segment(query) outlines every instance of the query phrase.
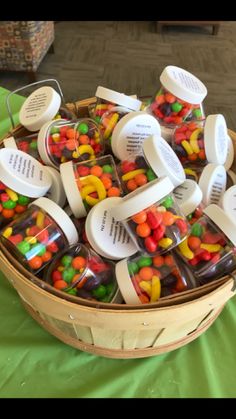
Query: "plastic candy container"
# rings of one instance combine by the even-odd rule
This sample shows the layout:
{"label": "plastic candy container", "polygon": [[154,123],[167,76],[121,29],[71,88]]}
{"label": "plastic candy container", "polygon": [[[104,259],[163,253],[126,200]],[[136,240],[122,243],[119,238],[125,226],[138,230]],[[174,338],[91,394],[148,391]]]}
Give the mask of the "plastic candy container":
{"label": "plastic candy container", "polygon": [[25,211],[28,205],[33,199],[46,194],[52,184],[51,176],[47,171],[44,166],[35,159],[27,154],[21,151],[13,149],[1,149],[0,154],[0,227],[2,227],[10,222],[14,218]]}
{"label": "plastic candy container", "polygon": [[195,277],[199,279],[201,283],[207,282],[211,278],[215,278],[226,274],[236,266],[236,225],[232,220],[221,208],[214,204],[205,207],[203,216],[198,221],[192,225],[190,234],[188,236],[178,247],[180,254],[183,259],[193,270]]}
{"label": "plastic candy container", "polygon": [[41,159],[38,151],[37,140],[37,134],[33,134],[26,136],[17,138],[11,137],[9,137],[3,140],[3,144],[5,148],[9,148],[18,149],[30,155],[42,163],[43,163]]}
{"label": "plastic candy container", "polygon": [[108,155],[91,161],[76,163],[68,162],[60,166],[60,169],[62,180],[69,204],[74,215],[79,218],[85,217],[90,209],[99,202],[108,197],[119,197],[122,193],[118,176],[116,170],[114,159],[111,155]]}
{"label": "plastic candy container", "polygon": [[59,254],[50,266],[46,274],[46,281],[48,282],[56,288],[70,294],[93,301],[110,302],[115,302],[113,297],[117,297],[117,292],[118,288],[114,271],[114,265],[110,262],[106,262],[91,249],[89,249],[82,244],[76,244],[65,249]]}
{"label": "plastic candy container", "polygon": [[80,161],[92,159],[101,156],[104,152],[103,140],[97,124],[91,118],[84,118],[76,121],[57,120],[48,122],[40,129],[38,136],[38,148],[40,156],[44,163],[52,166],[58,168],[60,164],[69,161]]}
{"label": "plastic candy container", "polygon": [[166,141],[157,135],[153,135],[145,140],[143,144],[143,154],[135,157],[137,158],[125,160],[118,164],[117,168],[120,179],[121,179],[124,190],[127,193],[134,191],[139,187],[159,177],[168,176],[172,182],[174,186],[177,186],[184,182],[185,178],[184,170],[179,160],[174,152]]}
{"label": "plastic candy container", "polygon": [[175,197],[180,209],[187,219],[190,224],[194,223],[203,215],[203,211],[204,207],[202,203],[202,197],[203,195],[201,189],[195,181],[187,179],[183,184],[174,189],[173,193]]}
{"label": "plastic candy container", "polygon": [[151,257],[147,255],[137,254],[127,259],[120,261],[116,264],[116,275],[119,287],[124,299],[127,304],[135,304],[152,303],[156,302],[159,298],[178,293],[195,287],[196,285],[193,276],[190,271],[173,252],[168,252],[161,256]]}
{"label": "plastic candy container", "polygon": [[165,177],[158,180],[155,180],[124,197],[118,205],[111,209],[111,213],[115,220],[122,222],[139,250],[152,255],[156,255],[164,253],[174,247],[186,237],[188,230],[188,224],[185,218],[180,211],[172,193],[173,189],[173,185],[169,178]]}
{"label": "plastic candy container", "polygon": [[27,210],[4,228],[1,233],[0,237],[6,247],[25,268],[36,274],[46,266],[57,254],[61,250],[69,244],[75,244],[78,240],[78,235],[75,226],[65,212],[56,204],[47,198],[42,197],[30,204]]}
{"label": "plastic candy container", "polygon": [[[185,70],[175,66],[167,66],[163,71],[160,76],[161,87],[154,96],[151,104],[149,110],[153,115],[157,117],[162,127],[173,128],[177,125],[180,125],[194,109],[194,105],[198,105],[203,101],[207,94],[207,90],[204,84],[200,80],[190,73]],[[169,132],[164,130],[162,132],[162,136],[168,140],[170,136],[164,136]]]}
{"label": "plastic candy container", "polygon": [[216,115],[209,115],[204,122],[200,123],[194,122],[184,123],[175,129],[172,141],[172,146],[183,165],[191,166],[200,165],[206,165],[207,163],[224,164],[227,156],[228,142],[227,126],[223,115],[218,114]]}
{"label": "plastic candy container", "polygon": [[[139,111],[142,105],[142,102],[132,97],[126,95],[98,85],[95,95],[97,99],[95,107],[94,107],[92,115],[96,122],[100,123],[103,116],[106,112],[112,110],[115,106],[122,107],[128,111],[126,112],[133,111]],[[108,129],[107,132],[113,124],[115,125],[120,117],[110,115],[109,119],[113,118],[109,127],[104,125],[103,126],[105,130]],[[109,138],[109,137],[106,133],[106,137]],[[116,114],[116,112],[113,113]]]}

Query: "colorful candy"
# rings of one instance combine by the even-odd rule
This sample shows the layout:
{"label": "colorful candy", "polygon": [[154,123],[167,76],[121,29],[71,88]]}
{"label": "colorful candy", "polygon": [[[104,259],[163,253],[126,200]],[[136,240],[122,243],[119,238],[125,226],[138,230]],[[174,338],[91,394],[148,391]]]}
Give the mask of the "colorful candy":
{"label": "colorful candy", "polygon": [[37,140],[37,134],[33,134],[26,136],[17,138],[11,137],[7,138],[3,141],[4,147],[9,148],[17,148],[22,151],[30,155],[42,163],[43,163],[41,159],[38,151]]}
{"label": "colorful candy", "polygon": [[32,199],[29,198],[25,196],[18,194],[14,191],[9,188],[1,182],[0,183],[0,227],[2,227],[7,224],[14,218],[25,211],[27,209],[28,205]]}
{"label": "colorful candy", "polygon": [[113,263],[105,261],[92,250],[86,247],[82,244],[76,244],[78,245],[68,247],[54,260],[45,276],[46,281],[53,285],[54,288],[79,297],[94,301],[111,302],[117,289],[117,284],[115,279]]}
{"label": "colorful candy", "polygon": [[[46,198],[38,198],[33,204],[28,207],[27,211],[20,215],[3,229],[0,236],[2,241],[8,249],[17,259],[21,261],[26,268],[34,273],[38,273],[42,269],[56,256],[56,254],[71,242],[77,241],[78,237],[75,227],[72,222],[62,209],[53,202]],[[43,207],[50,208],[46,211]]]}
{"label": "colorful candy", "polygon": [[141,156],[136,156],[135,160],[125,160],[118,164],[117,168],[119,176],[121,180],[123,189],[127,193],[131,192],[151,181],[157,178],[156,174],[154,172],[146,160],[145,157],[140,155]]}
{"label": "colorful candy", "polygon": [[178,249],[179,253],[183,259],[193,271],[195,276],[203,283],[210,279],[214,279],[221,275],[226,274],[236,266],[235,249],[236,251],[236,234],[234,233],[235,227],[233,223],[229,221],[227,214],[217,206],[214,203],[206,208],[201,218],[191,226],[190,232],[185,240],[178,245]]}

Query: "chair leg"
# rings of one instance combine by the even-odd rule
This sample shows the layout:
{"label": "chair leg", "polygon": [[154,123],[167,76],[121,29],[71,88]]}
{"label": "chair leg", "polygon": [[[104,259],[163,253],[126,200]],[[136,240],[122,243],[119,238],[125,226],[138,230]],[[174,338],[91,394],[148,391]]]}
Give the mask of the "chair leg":
{"label": "chair leg", "polygon": [[30,83],[36,82],[37,80],[37,76],[35,71],[29,71],[31,72],[27,72],[28,76],[28,79]]}
{"label": "chair leg", "polygon": [[213,35],[217,35],[219,31],[220,25],[221,24],[215,24],[213,25],[213,29],[212,33]]}
{"label": "chair leg", "polygon": [[54,44],[53,42],[48,50],[48,53],[53,54],[55,53]]}

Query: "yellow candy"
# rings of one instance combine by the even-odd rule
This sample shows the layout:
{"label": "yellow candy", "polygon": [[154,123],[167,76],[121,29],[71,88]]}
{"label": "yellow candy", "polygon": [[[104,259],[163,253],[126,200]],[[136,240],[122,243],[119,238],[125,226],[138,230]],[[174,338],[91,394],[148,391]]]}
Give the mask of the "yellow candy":
{"label": "yellow candy", "polygon": [[[107,194],[106,195],[106,190],[101,180],[96,176],[92,175],[89,175],[81,179],[83,185],[93,185],[98,195],[98,202],[106,198]],[[96,202],[94,201],[92,200],[92,202]],[[95,199],[94,197],[93,199]]]}
{"label": "yellow candy", "polygon": [[136,175],[145,173],[147,171],[144,169],[137,169],[132,171],[131,171],[123,175],[122,178],[123,181],[127,181],[134,178]]}
{"label": "yellow candy", "polygon": [[3,237],[7,238],[6,239],[10,237],[12,235],[13,229],[10,227],[8,227],[8,229],[7,227],[3,233]]}
{"label": "yellow candy", "polygon": [[141,281],[139,284],[140,288],[144,291],[150,296],[148,297],[151,297],[152,291],[152,287],[150,281]]}
{"label": "yellow candy", "polygon": [[159,241],[158,245],[159,243],[159,246],[165,249],[165,248],[169,248],[173,242],[173,240],[169,238],[163,238]]}
{"label": "yellow candy", "polygon": [[65,268],[64,266],[60,265],[61,266],[57,267],[57,269],[59,272],[63,272]]}
{"label": "yellow candy", "polygon": [[194,176],[196,181],[198,181],[198,177],[196,172],[195,171],[191,169],[185,168],[184,170],[187,176],[188,175]]}
{"label": "yellow candy", "polygon": [[160,279],[156,276],[153,276],[152,279],[151,296],[150,302],[154,302],[158,300],[160,298],[161,292],[161,283]]}
{"label": "yellow candy", "polygon": [[182,147],[184,148],[188,155],[189,155],[193,154],[193,150],[191,146],[188,141],[185,140],[181,142]]}
{"label": "yellow candy", "polygon": [[111,133],[119,119],[119,115],[118,113],[114,113],[111,118],[107,127],[104,133],[104,138],[105,140],[109,138]]}
{"label": "yellow candy", "polygon": [[37,215],[36,222],[36,226],[40,228],[41,230],[44,226],[44,221],[45,217],[44,212],[43,214],[40,210]]}
{"label": "yellow candy", "polygon": [[200,149],[198,145],[198,140],[197,142],[199,134],[203,132],[203,129],[201,128],[197,128],[199,129],[194,130],[190,137],[190,144],[194,152],[198,154],[200,151]]}
{"label": "yellow candy", "polygon": [[97,198],[94,198],[88,195],[85,199],[88,205],[93,206],[97,204],[97,203],[101,201]]}
{"label": "yellow candy", "polygon": [[8,188],[4,189],[6,190],[6,192],[11,200],[15,202],[18,201],[18,197],[17,193]]}
{"label": "yellow candy", "polygon": [[182,255],[186,258],[190,260],[194,258],[194,254],[191,250],[188,245],[187,239],[184,240],[184,241],[180,243],[178,247]]}
{"label": "yellow candy", "polygon": [[80,192],[81,194],[82,199],[85,199],[87,195],[96,191],[96,187],[93,185],[86,185],[88,186],[84,186],[81,190]]}
{"label": "yellow candy", "polygon": [[61,163],[67,162],[67,160],[65,156],[62,156],[61,159]]}
{"label": "yellow candy", "polygon": [[97,107],[94,109],[99,110],[104,110],[108,109],[108,105],[106,104],[100,104],[95,106]]}
{"label": "yellow candy", "polygon": [[26,236],[24,240],[29,243],[32,244],[36,244],[37,242],[37,238],[34,236]]}
{"label": "yellow candy", "polygon": [[52,138],[54,142],[58,142],[60,139],[60,134],[58,133],[56,133],[52,135]]}
{"label": "yellow candy", "polygon": [[92,147],[89,145],[80,145],[78,148],[79,155],[81,155],[87,153],[91,155],[91,156],[94,155],[94,151]]}
{"label": "yellow candy", "polygon": [[218,252],[222,250],[222,246],[218,244],[213,244],[201,243],[200,248],[204,249],[211,253]]}
{"label": "yellow candy", "polygon": [[79,153],[77,151],[73,151],[72,156],[74,159],[80,158],[79,157]]}

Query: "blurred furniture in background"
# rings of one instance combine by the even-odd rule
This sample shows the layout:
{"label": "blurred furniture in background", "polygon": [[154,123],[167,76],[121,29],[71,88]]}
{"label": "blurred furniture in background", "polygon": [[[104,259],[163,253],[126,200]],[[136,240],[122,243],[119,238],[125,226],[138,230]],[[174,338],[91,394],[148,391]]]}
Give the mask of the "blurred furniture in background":
{"label": "blurred furniture in background", "polygon": [[162,31],[163,26],[212,26],[212,33],[213,35],[217,35],[220,27],[220,21],[157,21],[157,32],[159,33],[163,32]]}
{"label": "blurred furniture in background", "polygon": [[0,70],[8,71],[27,72],[29,77],[30,82],[36,81],[36,73],[37,69],[47,52],[54,52],[53,46],[54,36],[54,21],[0,21]]}

